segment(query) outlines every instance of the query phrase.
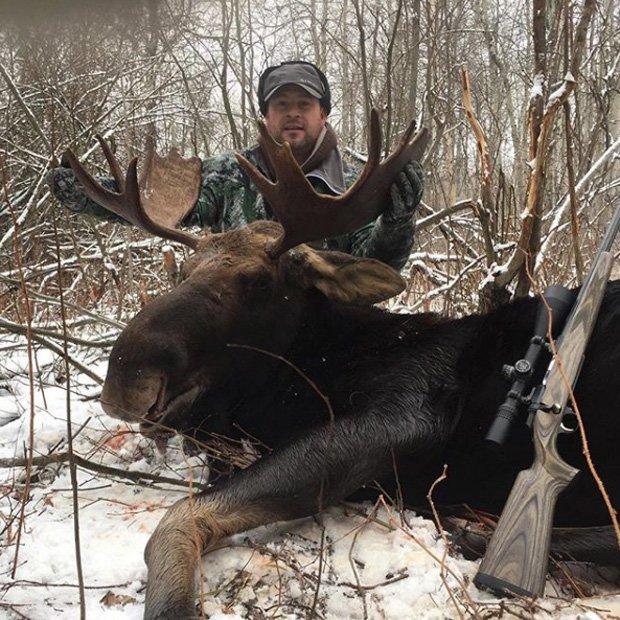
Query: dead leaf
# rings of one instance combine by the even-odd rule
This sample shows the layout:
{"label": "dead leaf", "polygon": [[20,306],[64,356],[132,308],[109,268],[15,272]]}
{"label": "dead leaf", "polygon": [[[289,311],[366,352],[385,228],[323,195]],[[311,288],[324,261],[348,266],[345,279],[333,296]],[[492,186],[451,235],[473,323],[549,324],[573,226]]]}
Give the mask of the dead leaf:
{"label": "dead leaf", "polygon": [[116,594],[109,590],[100,600],[102,604],[109,607],[114,606],[123,606],[137,601],[134,597],[128,595]]}

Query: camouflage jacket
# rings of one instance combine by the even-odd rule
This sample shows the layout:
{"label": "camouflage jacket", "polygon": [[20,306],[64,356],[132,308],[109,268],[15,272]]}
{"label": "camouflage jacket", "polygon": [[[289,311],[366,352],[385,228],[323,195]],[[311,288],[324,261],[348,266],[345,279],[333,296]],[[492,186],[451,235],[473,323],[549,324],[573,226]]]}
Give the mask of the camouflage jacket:
{"label": "camouflage jacket", "polygon": [[[268,205],[237,162],[233,152],[202,160],[201,190],[193,209],[182,224],[208,227],[214,232],[220,232],[241,227],[256,220],[276,219]],[[321,244],[324,249],[335,250],[362,257],[376,258],[398,270],[404,266],[411,250],[415,225],[413,213],[405,216],[391,217],[388,210],[374,222],[348,234],[326,240]],[[76,212],[91,214],[107,220],[122,221],[119,217],[104,209],[85,196],[71,170],[56,168],[50,175],[49,182],[55,195],[63,205]],[[336,195],[341,193],[354,182],[360,171],[341,162],[340,155],[336,148],[324,165],[306,175],[315,189],[321,193]],[[259,148],[255,146],[244,151],[243,155],[258,167],[264,174],[268,173]],[[98,179],[109,189],[116,189],[113,179]]]}

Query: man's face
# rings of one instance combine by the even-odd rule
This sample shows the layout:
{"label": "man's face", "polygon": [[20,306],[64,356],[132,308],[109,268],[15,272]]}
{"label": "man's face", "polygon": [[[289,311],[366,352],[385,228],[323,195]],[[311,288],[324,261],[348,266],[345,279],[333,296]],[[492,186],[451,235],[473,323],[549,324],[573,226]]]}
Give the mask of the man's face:
{"label": "man's face", "polygon": [[288,141],[296,158],[301,161],[309,155],[326,122],[327,117],[318,99],[312,96],[299,86],[291,85],[280,88],[269,100],[265,122],[270,135],[280,142]]}

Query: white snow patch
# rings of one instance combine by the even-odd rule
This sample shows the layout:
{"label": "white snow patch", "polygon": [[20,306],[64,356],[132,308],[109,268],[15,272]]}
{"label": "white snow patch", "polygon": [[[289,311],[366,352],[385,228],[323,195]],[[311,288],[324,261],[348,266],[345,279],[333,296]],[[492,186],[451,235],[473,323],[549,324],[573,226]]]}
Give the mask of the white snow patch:
{"label": "white snow patch", "polygon": [[534,78],[532,86],[530,92],[530,99],[532,99],[543,96],[544,89],[546,80],[544,74],[537,74]]}

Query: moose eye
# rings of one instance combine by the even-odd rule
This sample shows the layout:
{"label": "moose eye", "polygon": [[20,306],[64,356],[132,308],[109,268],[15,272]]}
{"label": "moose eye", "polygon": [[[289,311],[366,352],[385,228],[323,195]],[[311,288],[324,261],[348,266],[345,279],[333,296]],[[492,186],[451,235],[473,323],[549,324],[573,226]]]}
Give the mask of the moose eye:
{"label": "moose eye", "polygon": [[256,274],[252,277],[252,286],[259,290],[264,290],[271,287],[272,281],[271,275],[265,272],[261,272]]}

